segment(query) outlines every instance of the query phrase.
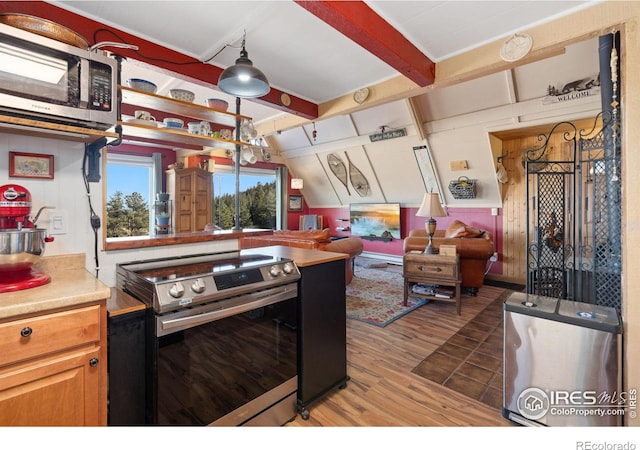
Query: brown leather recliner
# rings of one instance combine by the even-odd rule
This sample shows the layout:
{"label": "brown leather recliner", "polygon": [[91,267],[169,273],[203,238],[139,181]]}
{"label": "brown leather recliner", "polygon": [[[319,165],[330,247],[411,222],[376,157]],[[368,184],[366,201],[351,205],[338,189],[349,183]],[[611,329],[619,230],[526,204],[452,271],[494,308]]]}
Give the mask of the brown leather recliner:
{"label": "brown leather recliner", "polygon": [[[466,289],[469,294],[475,295],[484,282],[484,278],[487,267],[487,262],[494,252],[493,239],[491,233],[474,228],[456,220],[445,230],[436,230],[433,239],[433,246],[439,249],[439,245],[456,245],[456,251],[460,256],[460,269],[462,281],[462,287]],[[416,229],[410,231],[409,235],[404,240],[403,248],[405,253],[412,251],[424,251],[429,241],[426,229]]]}

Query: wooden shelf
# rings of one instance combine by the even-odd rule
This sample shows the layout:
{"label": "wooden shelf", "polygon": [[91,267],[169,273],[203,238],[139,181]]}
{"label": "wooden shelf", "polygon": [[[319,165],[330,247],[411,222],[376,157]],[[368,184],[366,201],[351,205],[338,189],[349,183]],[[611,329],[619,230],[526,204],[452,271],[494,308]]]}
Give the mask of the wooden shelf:
{"label": "wooden shelf", "polygon": [[114,132],[67,125],[47,122],[39,120],[4,115],[0,115],[0,130],[8,133],[37,136],[70,141],[89,143],[94,142],[103,137],[110,138],[118,138],[118,134]]}
{"label": "wooden shelf", "polygon": [[[251,120],[249,116],[240,115],[170,98],[123,86],[119,86],[122,96],[122,103],[138,107],[142,107],[208,122],[235,128],[237,119],[242,120]],[[210,147],[224,149],[235,150],[236,145],[245,146],[250,144],[246,142],[198,135],[184,129],[150,126],[123,121],[118,123],[123,127],[123,136],[124,140],[140,141],[159,144],[178,144],[174,147],[197,148]]]}
{"label": "wooden shelf", "polygon": [[162,96],[138,90],[123,86],[118,86],[122,94],[122,102],[132,105],[158,110],[170,112],[180,115],[231,127],[234,128],[236,124],[236,118],[251,120],[248,116],[234,114],[229,112],[216,110],[207,107]]}
{"label": "wooden shelf", "polygon": [[207,136],[198,135],[183,129],[161,128],[154,126],[141,125],[132,123],[119,121],[118,124],[122,125],[123,133],[123,138],[130,140],[153,141],[158,142],[158,141],[177,144],[176,147],[182,146],[211,147],[234,150],[236,145],[246,146],[251,144],[242,141],[228,140]]}

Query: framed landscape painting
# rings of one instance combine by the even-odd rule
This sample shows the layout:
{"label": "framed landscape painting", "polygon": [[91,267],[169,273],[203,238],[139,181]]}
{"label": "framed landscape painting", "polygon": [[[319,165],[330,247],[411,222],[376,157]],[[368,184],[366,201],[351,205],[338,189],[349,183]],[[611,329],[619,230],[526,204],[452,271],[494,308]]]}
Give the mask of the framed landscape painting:
{"label": "framed landscape painting", "polygon": [[9,177],[54,179],[54,155],[31,153],[13,152],[9,151]]}

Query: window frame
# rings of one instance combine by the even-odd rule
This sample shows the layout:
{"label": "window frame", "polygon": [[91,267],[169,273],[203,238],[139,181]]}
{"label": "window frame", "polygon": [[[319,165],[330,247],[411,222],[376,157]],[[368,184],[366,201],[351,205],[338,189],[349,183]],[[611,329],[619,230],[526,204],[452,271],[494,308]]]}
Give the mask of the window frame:
{"label": "window frame", "polygon": [[[240,178],[244,175],[251,175],[260,176],[260,175],[272,177],[276,184],[276,196],[278,199],[279,181],[279,174],[276,167],[271,168],[263,167],[252,167],[242,166],[240,169]],[[212,197],[214,212],[214,222],[215,220],[215,211],[216,207],[215,202],[216,195],[221,195],[216,189],[215,178],[216,174],[223,173],[226,175],[235,175],[235,165],[216,165],[213,173],[212,174]],[[278,228],[280,222],[279,217],[280,215],[279,210],[281,206],[277,201],[276,210],[274,213],[276,220],[276,228]],[[233,193],[235,194],[235,188]]]}
{"label": "window frame", "polygon": [[[155,178],[155,162],[152,154],[146,155],[137,155],[109,152],[108,151],[105,160],[105,174],[108,174],[108,166],[111,164],[147,168],[149,172],[148,187],[148,207],[149,211],[148,236],[153,236],[153,225],[155,222],[155,209],[153,206],[155,192],[158,182]],[[109,183],[108,176],[105,176],[105,184],[104,182],[105,193],[104,212],[105,222],[108,221],[107,206],[109,199]],[[105,239],[109,241],[116,239],[126,238],[126,236],[116,237],[106,237],[106,223],[105,226]]]}

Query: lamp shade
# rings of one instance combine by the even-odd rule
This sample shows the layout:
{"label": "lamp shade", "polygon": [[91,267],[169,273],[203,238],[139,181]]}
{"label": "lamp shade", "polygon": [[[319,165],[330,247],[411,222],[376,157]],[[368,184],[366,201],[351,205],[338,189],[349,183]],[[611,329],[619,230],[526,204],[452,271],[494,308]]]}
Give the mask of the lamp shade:
{"label": "lamp shade", "polygon": [[420,207],[415,216],[424,217],[445,217],[446,214],[441,205],[439,195],[438,193],[426,193],[424,196]]}
{"label": "lamp shade", "polygon": [[220,76],[218,82],[218,87],[224,92],[231,95],[242,98],[251,98],[260,97],[268,93],[270,90],[269,82],[263,72],[253,66],[252,61],[248,58],[248,54],[243,46],[240,56],[236,61],[234,65],[225,69]]}

